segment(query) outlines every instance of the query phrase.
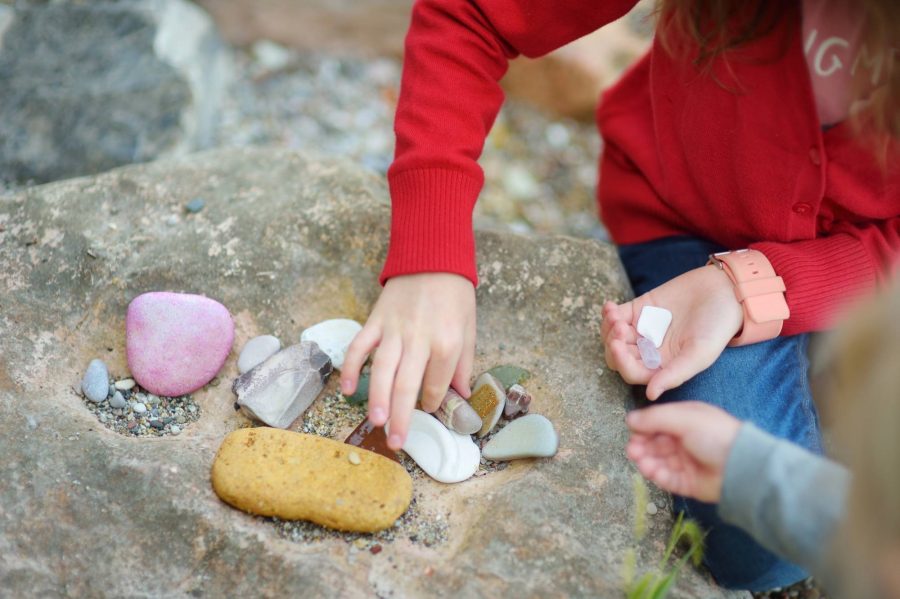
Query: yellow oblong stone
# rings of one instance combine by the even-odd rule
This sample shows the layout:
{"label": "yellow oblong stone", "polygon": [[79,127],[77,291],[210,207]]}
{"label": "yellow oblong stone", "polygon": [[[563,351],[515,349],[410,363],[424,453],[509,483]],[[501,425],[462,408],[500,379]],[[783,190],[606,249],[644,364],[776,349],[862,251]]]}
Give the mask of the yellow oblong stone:
{"label": "yellow oblong stone", "polygon": [[[214,490],[223,501],[239,509],[256,515],[273,516],[287,520],[308,520],[323,526],[343,531],[372,532],[389,528],[408,509],[412,496],[412,479],[400,464],[373,452],[322,437],[271,428],[261,427],[240,429],[229,434],[222,443],[213,462],[211,476]],[[359,464],[352,463],[348,457],[352,451],[359,457]]]}

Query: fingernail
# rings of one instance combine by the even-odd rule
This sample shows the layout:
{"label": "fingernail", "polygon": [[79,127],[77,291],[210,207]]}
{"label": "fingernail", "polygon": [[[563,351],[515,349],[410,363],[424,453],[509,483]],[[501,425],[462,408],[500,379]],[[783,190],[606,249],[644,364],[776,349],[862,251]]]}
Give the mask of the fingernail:
{"label": "fingernail", "polygon": [[376,407],[372,410],[371,415],[371,419],[374,423],[379,424],[383,423],[385,421],[386,417],[384,410]]}
{"label": "fingernail", "polygon": [[388,445],[391,449],[398,450],[402,449],[402,442],[400,436],[396,434],[394,434],[389,437],[388,441]]}

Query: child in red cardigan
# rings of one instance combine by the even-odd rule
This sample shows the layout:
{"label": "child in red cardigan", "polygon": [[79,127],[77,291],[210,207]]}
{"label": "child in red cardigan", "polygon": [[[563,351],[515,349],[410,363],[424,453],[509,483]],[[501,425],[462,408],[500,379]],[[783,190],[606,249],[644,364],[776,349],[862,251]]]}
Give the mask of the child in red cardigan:
{"label": "child in red cardigan", "polygon": [[[853,98],[868,98],[895,134],[897,85],[890,39],[869,34],[871,21],[896,32],[896,9],[886,0],[865,3],[891,17],[867,20],[860,6],[840,0],[766,1],[666,0],[653,48],[604,96],[597,115],[604,146],[598,195],[603,219],[616,244],[638,299],[604,307],[603,333],[608,364],[631,383],[646,385],[649,400],[697,399],[713,403],[775,435],[821,452],[818,419],[808,390],[806,351],[809,333],[826,328],[844,305],[882,280],[900,249],[900,183],[892,139],[882,161],[859,140],[849,117]],[[475,342],[475,248],[470,214],[484,179],[476,161],[504,96],[498,84],[511,57],[542,55],[627,13],[635,1],[421,0],[414,5],[396,121],[397,153],[388,175],[392,199],[392,238],[381,279],[385,287],[365,326],[348,351],[342,375],[342,392],[353,393],[362,363],[374,348],[368,415],[376,425],[391,419],[390,446],[401,447],[420,388],[425,410],[436,410],[449,385],[468,397]],[[803,570],[777,558],[719,520],[714,506],[679,498],[677,506],[709,527],[707,564],[721,585],[760,591],[805,577]],[[675,317],[661,350],[663,368],[650,372],[638,359],[635,325],[643,305],[666,307]],[[746,249],[752,251],[725,255],[706,266],[710,253]],[[703,35],[710,22],[726,40]],[[886,88],[891,103],[873,101]],[[743,346],[725,348],[737,336]]]}

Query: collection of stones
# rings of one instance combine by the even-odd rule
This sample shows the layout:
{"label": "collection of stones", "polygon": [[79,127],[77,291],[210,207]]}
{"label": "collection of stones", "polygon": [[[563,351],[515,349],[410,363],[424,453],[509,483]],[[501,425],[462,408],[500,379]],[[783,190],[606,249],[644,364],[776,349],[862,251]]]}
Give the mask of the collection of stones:
{"label": "collection of stones", "polygon": [[[327,527],[354,532],[373,532],[390,528],[407,509],[412,499],[412,480],[396,454],[386,446],[387,431],[364,419],[343,443],[316,436],[284,431],[316,401],[333,369],[341,369],[350,343],[363,327],[350,319],[331,319],[304,330],[298,344],[282,349],[279,339],[267,334],[247,341],[238,358],[239,375],[232,387],[237,397],[236,408],[272,428],[243,429],[230,434],[223,443],[214,462],[212,476],[214,489],[224,501],[244,511],[285,520],[308,520]],[[556,455],[559,438],[551,423],[541,415],[527,414],[532,397],[520,383],[529,373],[508,365],[480,375],[469,402],[450,389],[434,415],[414,409],[403,451],[429,476],[442,483],[457,483],[474,476],[483,457],[495,461]],[[364,402],[368,392],[368,373],[364,371],[355,394],[345,399],[354,403]],[[472,435],[484,440],[497,426],[503,416],[509,423],[481,447],[472,441]]]}
{"label": "collection of stones", "polygon": [[[329,374],[342,367],[350,343],[363,327],[350,319],[331,319],[303,330],[299,343],[283,348],[278,338],[267,334],[247,341],[237,360],[239,375],[231,386],[237,398],[236,409],[268,426],[239,429],[226,436],[212,464],[212,487],[224,502],[250,513],[286,520],[303,520],[341,531],[368,533],[388,529],[407,511],[413,498],[413,480],[397,454],[387,447],[387,432],[364,419],[343,443],[322,436],[286,430],[312,405],[322,392]],[[137,435],[179,434],[185,424],[199,418],[199,409],[188,394],[214,381],[230,352],[234,338],[234,322],[225,306],[209,298],[191,294],[152,292],[137,296],[129,305],[126,318],[126,354],[131,377],[112,381],[105,363],[93,359],[82,380],[82,392],[102,423],[121,432]],[[553,425],[544,416],[528,413],[532,398],[522,384],[530,373],[512,366],[500,366],[479,376],[469,401],[450,388],[435,414],[414,410],[403,451],[430,477],[442,483],[457,483],[472,477],[485,459],[497,462],[530,457],[551,457],[557,453],[558,437]],[[368,398],[368,372],[363,373],[358,391],[346,401],[361,404]]]}
{"label": "collection of stones", "polygon": [[234,334],[233,322],[226,308],[219,303],[203,296],[163,292],[153,292],[137,296],[129,305],[126,317],[126,356],[131,377],[115,380],[111,378],[106,364],[100,359],[92,359],[81,382],[81,389],[89,408],[105,426],[121,433],[139,436],[179,435],[186,424],[199,420],[200,409],[189,394],[214,380],[231,350]]}

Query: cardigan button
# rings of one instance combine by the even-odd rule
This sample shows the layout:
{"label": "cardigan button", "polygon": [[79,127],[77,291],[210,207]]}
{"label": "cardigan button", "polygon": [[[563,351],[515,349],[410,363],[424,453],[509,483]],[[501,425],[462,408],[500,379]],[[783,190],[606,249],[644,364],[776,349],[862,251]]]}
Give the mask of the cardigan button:
{"label": "cardigan button", "polygon": [[812,147],[809,151],[809,158],[812,164],[816,166],[821,166],[821,156],[818,147]]}
{"label": "cardigan button", "polygon": [[793,211],[800,215],[804,215],[810,212],[813,206],[805,202],[798,202],[793,207]]}

